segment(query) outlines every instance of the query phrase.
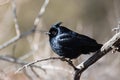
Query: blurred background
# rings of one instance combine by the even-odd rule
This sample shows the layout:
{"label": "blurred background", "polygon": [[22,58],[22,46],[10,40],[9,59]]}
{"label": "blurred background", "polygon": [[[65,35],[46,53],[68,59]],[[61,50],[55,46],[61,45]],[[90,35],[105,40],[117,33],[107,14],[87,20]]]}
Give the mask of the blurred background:
{"label": "blurred background", "polygon": [[[117,27],[119,19],[120,19],[120,0],[68,0],[50,0],[47,7],[45,12],[41,18],[38,26],[37,29],[40,30],[48,31],[51,25],[59,21],[62,21],[64,26],[77,32],[88,36],[97,40],[98,43],[103,43],[103,44],[109,40],[109,39],[116,33],[111,30],[116,27]],[[29,68],[19,72],[19,73],[15,74],[15,71],[22,66],[20,65],[15,63],[11,63],[0,59],[0,80],[73,80],[74,72],[72,68],[66,63],[58,60],[52,60],[39,63],[37,64],[46,70],[44,71],[40,69],[38,69],[34,68],[35,73],[30,69]],[[0,55],[8,55],[14,57],[23,61],[27,61],[30,62],[38,59],[42,59],[47,58],[53,56],[57,56],[51,49],[49,44],[49,40],[48,36],[42,33],[38,32],[31,34],[21,39],[7,47],[1,50],[0,51]],[[120,72],[120,54],[118,53],[112,54],[110,51],[110,53],[106,55],[102,58],[96,63],[87,69],[82,75],[81,80],[120,80],[120,76],[119,78]],[[25,32],[29,30],[33,27],[34,21],[37,16],[40,9],[44,2],[44,0],[16,0],[17,8],[16,6],[17,12],[17,17],[20,28],[21,33]],[[0,45],[13,38],[16,34],[15,27],[14,28],[13,14],[11,4],[11,0],[0,0]],[[89,58],[92,54],[90,55],[82,55],[78,58],[74,60],[73,60],[75,65],[79,64],[83,61]]]}

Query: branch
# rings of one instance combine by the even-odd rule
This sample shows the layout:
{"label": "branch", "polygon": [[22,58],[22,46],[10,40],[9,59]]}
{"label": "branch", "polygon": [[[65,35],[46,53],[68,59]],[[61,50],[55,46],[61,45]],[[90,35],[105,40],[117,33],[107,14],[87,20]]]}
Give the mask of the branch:
{"label": "branch", "polygon": [[[0,60],[6,61],[12,63],[20,65],[23,65],[21,66],[28,64],[28,62],[23,61],[14,57],[8,56],[0,56]],[[44,70],[41,66],[33,65],[32,65],[31,64],[30,69],[34,74],[36,77],[40,78],[40,77],[36,72],[34,69],[35,68],[37,68],[45,72],[45,68]],[[27,69],[23,70],[23,71],[27,77],[31,80],[33,80],[31,75],[25,70]]]}
{"label": "branch", "polygon": [[[0,60],[6,61],[9,62],[18,64],[23,66],[24,65],[28,64],[28,62],[23,61],[14,57],[8,56],[0,56]],[[36,65],[32,65],[29,67],[33,67],[38,68],[44,70],[42,67]]]}
{"label": "branch", "polygon": [[20,31],[17,19],[16,10],[16,5],[15,0],[12,0],[12,5],[13,17],[14,20],[16,33],[17,35],[8,41],[1,45],[0,46],[0,50],[10,45],[15,42],[19,39],[20,39],[21,34]]}
{"label": "branch", "polygon": [[25,65],[17,70],[17,72],[18,72],[30,66],[35,64],[36,63],[49,60],[53,60],[58,59],[66,62],[75,70],[74,79],[75,80],[79,80],[82,73],[83,72],[89,67],[97,61],[106,54],[112,50],[116,49],[115,50],[118,48],[119,50],[120,40],[120,32],[116,34],[109,40],[109,41],[105,43],[101,49],[102,50],[99,50],[92,56],[87,60],[83,62],[79,65],[77,67],[75,66],[74,65],[72,62],[66,59],[59,57],[52,57],[44,59],[34,61]]}
{"label": "branch", "polygon": [[15,0],[12,0],[12,7],[13,11],[12,9],[13,13],[13,18],[15,26],[15,28],[17,36],[20,36],[21,35],[18,23],[17,16],[16,8],[16,4]]}
{"label": "branch", "polygon": [[82,73],[83,72],[89,67],[97,61],[106,54],[112,50],[119,48],[120,42],[120,32],[116,34],[109,40],[109,41],[105,43],[101,49],[102,50],[99,50],[92,56],[87,60],[83,62],[79,65],[77,67],[75,66],[74,65],[72,62],[66,59],[59,57],[52,57],[44,59],[34,61],[27,64],[17,70],[17,72],[18,72],[30,66],[35,64],[36,63],[49,60],[53,60],[58,59],[66,62],[75,70],[74,79],[75,80],[79,80]]}
{"label": "branch", "polygon": [[[44,0],[44,2],[40,10],[39,10],[39,12],[36,18],[35,18],[34,25],[33,25],[34,31],[38,32],[37,31],[42,33],[46,33],[46,31],[43,30],[41,30],[38,28],[39,27],[38,25],[40,24],[40,26],[42,26],[42,24],[41,24],[41,19],[44,13],[45,13],[45,10],[46,10],[47,6],[48,6],[49,0]],[[38,38],[38,35],[36,35],[36,33],[34,34],[33,41],[32,41],[33,43],[31,44],[31,41],[30,44],[31,44],[31,48],[32,49],[30,53],[26,54],[24,56],[21,57],[21,59],[25,59],[31,56],[31,55],[33,55],[33,53],[35,53],[39,48],[38,47],[39,44],[38,44],[39,42],[38,42],[35,44],[34,42],[36,42],[36,39],[39,39],[40,38],[40,34]],[[39,40],[38,40],[39,41]],[[33,43],[34,43],[34,44]]]}
{"label": "branch", "polygon": [[39,12],[37,17],[36,18],[34,22],[34,27],[36,28],[38,25],[40,21],[41,16],[43,15],[47,6],[49,2],[49,0],[45,0]]}
{"label": "branch", "polygon": [[83,72],[89,67],[97,61],[106,54],[112,50],[114,50],[115,48],[115,50],[119,48],[120,42],[120,32],[116,34],[109,40],[109,41],[105,43],[101,49],[101,50],[98,51],[92,56],[87,60],[83,62],[79,65],[77,66],[78,70],[76,70],[74,78],[74,80],[79,80],[82,73]]}
{"label": "branch", "polygon": [[[1,51],[4,47],[5,48],[10,45],[14,43],[20,39],[34,32],[35,32],[37,26],[38,26],[40,19],[44,13],[49,2],[49,0],[45,0],[45,1],[41,8],[39,13],[34,22],[33,29],[28,30],[27,32],[21,33],[20,32],[20,31],[17,19],[16,9],[16,5],[15,0],[12,0],[12,7],[13,11],[12,9],[13,13],[13,18],[14,20],[16,33],[17,35],[11,39],[1,45],[0,44],[0,49]],[[44,32],[46,31],[39,30],[39,32]]]}
{"label": "branch", "polygon": [[78,70],[77,69],[72,62],[72,61],[65,59],[67,58],[55,57],[49,57],[51,58],[42,59],[31,62],[25,65],[17,70],[16,73],[24,69],[25,69],[30,66],[34,65],[36,63],[45,61],[52,60],[59,60],[67,62],[74,70]]}

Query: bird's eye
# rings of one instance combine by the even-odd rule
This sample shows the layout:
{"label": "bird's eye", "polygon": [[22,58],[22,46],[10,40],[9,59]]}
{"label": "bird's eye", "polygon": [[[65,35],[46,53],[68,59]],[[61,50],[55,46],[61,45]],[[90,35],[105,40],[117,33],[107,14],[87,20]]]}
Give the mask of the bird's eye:
{"label": "bird's eye", "polygon": [[49,32],[50,32],[50,36],[56,36],[58,32],[59,31],[55,28],[51,28]]}
{"label": "bird's eye", "polygon": [[57,34],[57,30],[56,32],[55,30],[51,32],[52,35],[56,35]]}

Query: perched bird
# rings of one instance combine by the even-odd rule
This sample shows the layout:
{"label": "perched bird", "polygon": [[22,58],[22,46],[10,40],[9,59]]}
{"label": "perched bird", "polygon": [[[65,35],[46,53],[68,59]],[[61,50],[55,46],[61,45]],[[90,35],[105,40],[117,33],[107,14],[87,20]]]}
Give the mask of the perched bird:
{"label": "perched bird", "polygon": [[99,44],[96,42],[97,41],[87,36],[80,34],[77,33],[63,26],[61,26],[61,23],[63,22],[59,22],[57,23],[53,25],[52,25],[48,33],[49,37],[50,47],[51,45],[52,50],[60,56],[67,58],[72,59],[76,58],[82,54],[89,54],[90,52],[94,52],[98,50],[102,47],[102,44]]}

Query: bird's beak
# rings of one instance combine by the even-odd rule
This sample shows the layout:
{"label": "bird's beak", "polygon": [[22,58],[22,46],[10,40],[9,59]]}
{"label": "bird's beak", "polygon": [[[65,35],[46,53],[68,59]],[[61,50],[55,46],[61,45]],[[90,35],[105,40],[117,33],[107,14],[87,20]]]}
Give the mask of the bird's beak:
{"label": "bird's beak", "polygon": [[41,30],[34,30],[42,33],[43,33],[47,35],[50,35],[50,32]]}
{"label": "bird's beak", "polygon": [[46,35],[50,35],[50,32],[45,32]]}

